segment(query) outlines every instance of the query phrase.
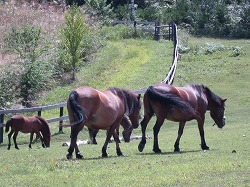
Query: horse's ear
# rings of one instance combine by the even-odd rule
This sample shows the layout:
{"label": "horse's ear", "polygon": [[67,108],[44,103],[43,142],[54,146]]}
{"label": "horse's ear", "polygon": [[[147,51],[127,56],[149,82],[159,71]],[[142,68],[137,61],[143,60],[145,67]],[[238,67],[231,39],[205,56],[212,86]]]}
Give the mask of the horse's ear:
{"label": "horse's ear", "polygon": [[224,99],[223,102],[226,103],[224,102],[228,99]]}

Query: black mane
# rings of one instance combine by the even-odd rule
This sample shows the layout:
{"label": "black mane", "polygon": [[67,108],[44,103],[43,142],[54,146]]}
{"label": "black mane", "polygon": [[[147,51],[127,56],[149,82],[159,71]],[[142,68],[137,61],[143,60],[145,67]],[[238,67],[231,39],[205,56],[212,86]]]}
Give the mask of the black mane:
{"label": "black mane", "polygon": [[147,90],[148,95],[151,100],[157,100],[162,102],[166,104],[167,105],[169,105],[174,108],[176,107],[181,110],[185,112],[190,111],[194,112],[194,110],[189,103],[186,102],[182,99],[176,95],[169,93],[161,94],[163,93],[157,92],[153,86],[150,86]]}
{"label": "black mane", "polygon": [[[206,86],[198,84],[192,83],[188,84],[188,86],[190,86],[197,90],[199,94],[204,93],[204,89],[205,90],[207,98],[210,100],[208,101],[211,101],[219,106],[223,105],[222,104],[222,99],[214,93]],[[224,108],[224,105],[223,106]]]}
{"label": "black mane", "polygon": [[115,87],[112,87],[107,90],[109,90],[114,94],[118,96],[119,97],[124,100],[125,107],[126,113],[131,114],[134,110],[135,108],[138,104],[138,102],[136,98],[134,97],[132,97],[132,92],[128,90]]}

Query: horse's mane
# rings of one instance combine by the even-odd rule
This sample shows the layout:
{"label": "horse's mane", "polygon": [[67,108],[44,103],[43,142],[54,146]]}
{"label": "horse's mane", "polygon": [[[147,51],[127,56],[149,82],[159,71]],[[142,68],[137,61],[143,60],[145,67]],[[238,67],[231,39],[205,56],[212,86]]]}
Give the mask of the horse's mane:
{"label": "horse's mane", "polygon": [[124,100],[126,113],[131,114],[134,110],[137,104],[137,99],[134,97],[132,97],[132,92],[128,90],[115,87],[110,87],[108,90],[112,91],[111,92],[119,97]]}
{"label": "horse's mane", "polygon": [[50,129],[48,124],[47,121],[42,118],[38,116],[35,116],[42,124],[41,132],[44,134],[51,135]]}
{"label": "horse's mane", "polygon": [[174,108],[177,108],[185,112],[190,111],[194,112],[194,110],[190,104],[186,102],[182,99],[176,95],[169,93],[164,93],[164,94],[159,92],[152,86],[150,86],[147,90],[148,95],[151,100],[157,100],[161,102]]}
{"label": "horse's mane", "polygon": [[198,84],[193,83],[189,83],[188,86],[190,86],[197,90],[200,95],[203,91],[204,90],[205,90],[207,94],[206,94],[209,99],[213,102],[220,106],[222,105],[221,98],[214,93],[206,86]]}

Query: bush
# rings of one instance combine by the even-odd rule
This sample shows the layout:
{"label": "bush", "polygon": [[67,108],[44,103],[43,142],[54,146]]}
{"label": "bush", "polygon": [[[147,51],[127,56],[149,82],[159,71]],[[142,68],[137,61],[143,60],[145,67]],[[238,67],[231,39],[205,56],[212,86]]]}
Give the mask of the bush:
{"label": "bush", "polygon": [[37,95],[42,89],[46,88],[48,83],[52,82],[52,76],[54,73],[54,64],[47,59],[48,53],[48,47],[42,43],[41,30],[40,28],[24,25],[23,27],[17,28],[12,28],[10,32],[5,35],[5,44],[8,50],[19,55],[20,56],[15,63],[10,65],[0,76],[0,92],[1,94],[0,105],[5,106],[7,102],[18,100],[21,98],[21,103],[25,106],[29,106],[31,101],[31,100],[35,99]]}
{"label": "bush", "polygon": [[9,33],[8,33],[4,36],[4,40],[5,46],[8,51],[13,52],[19,54],[21,58],[26,58],[27,56],[30,52],[34,52],[38,45],[41,39],[41,29],[42,28],[25,25],[20,28],[13,27]]}
{"label": "bush", "polygon": [[75,80],[75,72],[77,67],[82,61],[84,57],[85,56],[81,56],[84,54],[85,49],[80,46],[84,46],[83,41],[84,37],[88,35],[88,29],[86,25],[84,23],[84,19],[82,14],[79,8],[75,5],[74,5],[70,7],[70,9],[65,14],[65,22],[66,26],[60,30],[60,39],[61,39],[59,51],[60,60],[60,64],[67,72],[72,71],[72,80]]}

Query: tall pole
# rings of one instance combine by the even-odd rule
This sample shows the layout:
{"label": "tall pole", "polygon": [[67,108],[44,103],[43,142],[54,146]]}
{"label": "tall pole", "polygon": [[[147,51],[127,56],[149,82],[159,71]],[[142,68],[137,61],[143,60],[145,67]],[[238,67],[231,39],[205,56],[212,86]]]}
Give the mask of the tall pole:
{"label": "tall pole", "polygon": [[135,13],[134,0],[131,0],[131,18],[133,22],[135,19]]}

